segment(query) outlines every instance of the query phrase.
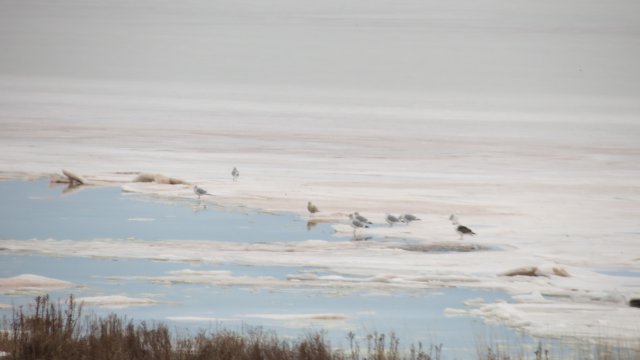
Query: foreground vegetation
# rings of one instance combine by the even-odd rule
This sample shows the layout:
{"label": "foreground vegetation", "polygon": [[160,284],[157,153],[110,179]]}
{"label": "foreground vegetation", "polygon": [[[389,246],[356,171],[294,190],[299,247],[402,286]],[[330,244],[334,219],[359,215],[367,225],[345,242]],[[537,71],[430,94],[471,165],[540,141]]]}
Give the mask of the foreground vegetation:
{"label": "foreground vegetation", "polygon": [[[362,346],[351,332],[348,337],[349,349],[334,349],[321,333],[311,333],[297,340],[281,340],[275,334],[255,329],[241,333],[226,331],[212,333],[202,332],[194,336],[179,337],[171,334],[167,326],[163,324],[149,325],[144,322],[136,323],[113,314],[105,318],[82,315],[82,308],[71,298],[64,304],[51,302],[48,296],[36,297],[34,304],[26,309],[14,309],[11,319],[3,319],[0,335],[0,358],[28,360],[44,359],[55,360],[200,360],[337,360],[437,360],[442,358],[442,345],[423,348],[421,344],[402,351],[399,346],[399,339],[395,336],[374,333],[366,337]],[[486,360],[501,360],[524,359],[550,360],[548,352],[538,345],[537,350],[516,356],[500,353],[489,348],[478,352],[477,359]],[[606,353],[587,356],[596,359],[633,359],[635,354]]]}

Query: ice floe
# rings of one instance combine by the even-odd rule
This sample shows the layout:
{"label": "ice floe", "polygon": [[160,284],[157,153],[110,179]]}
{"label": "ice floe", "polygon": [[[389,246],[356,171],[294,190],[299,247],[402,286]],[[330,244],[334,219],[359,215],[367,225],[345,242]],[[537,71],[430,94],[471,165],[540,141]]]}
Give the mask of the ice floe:
{"label": "ice floe", "polygon": [[130,297],[126,295],[106,295],[104,296],[98,296],[80,297],[76,299],[78,303],[89,305],[115,309],[127,307],[132,306],[144,306],[158,304],[161,302],[152,299],[146,298],[140,298]]}
{"label": "ice floe", "polygon": [[13,277],[5,278],[0,278],[0,293],[11,294],[39,294],[51,290],[69,288],[75,286],[70,282],[66,281],[33,274],[24,274]]}

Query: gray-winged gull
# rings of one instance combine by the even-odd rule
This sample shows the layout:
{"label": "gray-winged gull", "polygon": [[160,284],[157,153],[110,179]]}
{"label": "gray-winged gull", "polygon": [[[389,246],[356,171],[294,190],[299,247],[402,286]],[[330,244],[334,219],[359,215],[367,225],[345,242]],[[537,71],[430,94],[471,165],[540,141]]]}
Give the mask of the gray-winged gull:
{"label": "gray-winged gull", "polygon": [[464,235],[476,235],[471,229],[463,225],[457,225],[456,230],[456,231],[460,236],[460,240],[462,240]]}
{"label": "gray-winged gull", "polygon": [[394,226],[392,225],[400,221],[397,217],[393,215],[387,214],[385,220],[390,226]]}
{"label": "gray-winged gull", "polygon": [[413,221],[420,221],[421,219],[411,214],[404,214],[399,217],[399,219],[400,221],[408,224]]}
{"label": "gray-winged gull", "polygon": [[207,195],[212,196],[212,194],[208,193],[205,189],[201,188],[196,185],[194,185],[193,191],[198,197],[199,200],[202,195]]}
{"label": "gray-winged gull", "polygon": [[449,219],[452,223],[452,224],[455,228],[456,232],[460,235],[460,240],[462,240],[464,235],[476,235],[471,229],[459,223],[459,219],[457,215],[455,214],[451,214],[449,218]]}
{"label": "gray-winged gull", "polygon": [[365,217],[361,215],[357,212],[354,212],[353,217],[354,215],[355,219],[365,224],[372,224],[372,222],[370,221]]}
{"label": "gray-winged gull", "polygon": [[368,228],[368,225],[356,219],[353,219],[350,225],[354,230],[353,229],[353,234],[354,238],[356,234],[356,229],[361,228]]}

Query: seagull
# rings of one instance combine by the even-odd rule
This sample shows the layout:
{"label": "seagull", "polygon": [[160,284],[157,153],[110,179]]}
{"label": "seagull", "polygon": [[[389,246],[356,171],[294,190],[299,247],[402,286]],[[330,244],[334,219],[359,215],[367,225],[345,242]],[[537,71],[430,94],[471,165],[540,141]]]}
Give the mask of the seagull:
{"label": "seagull", "polygon": [[456,231],[460,236],[460,240],[462,240],[464,235],[476,235],[471,229],[463,225],[457,225],[456,230]]}
{"label": "seagull", "polygon": [[390,226],[393,226],[393,224],[399,222],[400,220],[395,216],[387,214],[385,220]]}
{"label": "seagull", "polygon": [[236,167],[234,167],[231,173],[232,177],[233,177],[233,181],[236,181],[239,176],[239,172]]}
{"label": "seagull", "polygon": [[456,230],[456,231],[460,236],[460,240],[462,240],[464,235],[476,235],[471,229],[459,223],[459,219],[457,215],[453,214],[451,214],[449,218]]}
{"label": "seagull", "polygon": [[353,217],[355,217],[355,220],[357,220],[362,223],[367,224],[372,224],[372,222],[370,221],[365,217],[361,215],[358,212],[354,212]]}
{"label": "seagull", "polygon": [[367,228],[369,227],[367,224],[360,221],[356,219],[353,219],[350,225],[354,229],[353,233],[354,239],[356,234],[356,229],[361,228]]}
{"label": "seagull", "polygon": [[212,194],[208,193],[205,189],[201,188],[196,185],[194,185],[194,189],[193,187],[194,192],[198,197],[199,200],[202,195],[207,195],[212,196]]}
{"label": "seagull", "polygon": [[411,214],[404,214],[399,217],[399,220],[408,224],[413,221],[420,221],[421,219]]}
{"label": "seagull", "polygon": [[308,202],[307,208],[310,213],[313,214],[320,211],[319,210],[314,204],[313,204],[309,201]]}

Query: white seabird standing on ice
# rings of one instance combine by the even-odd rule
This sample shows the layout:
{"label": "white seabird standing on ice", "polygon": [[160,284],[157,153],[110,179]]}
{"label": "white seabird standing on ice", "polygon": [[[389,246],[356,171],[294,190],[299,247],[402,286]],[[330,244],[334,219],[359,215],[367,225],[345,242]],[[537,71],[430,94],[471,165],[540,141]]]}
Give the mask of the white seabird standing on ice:
{"label": "white seabird standing on ice", "polygon": [[199,200],[202,195],[206,195],[213,196],[212,194],[208,193],[205,189],[201,188],[196,185],[194,185],[193,191],[198,197]]}

